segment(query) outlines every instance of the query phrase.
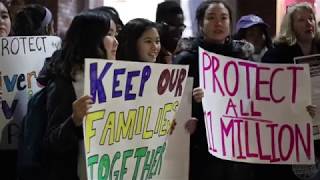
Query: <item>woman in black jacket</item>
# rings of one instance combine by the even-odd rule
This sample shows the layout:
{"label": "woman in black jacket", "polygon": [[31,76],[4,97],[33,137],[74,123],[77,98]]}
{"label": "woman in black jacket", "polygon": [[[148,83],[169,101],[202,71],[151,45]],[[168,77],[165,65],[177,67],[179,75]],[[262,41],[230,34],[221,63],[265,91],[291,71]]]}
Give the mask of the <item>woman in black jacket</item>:
{"label": "woman in black jacket", "polygon": [[[296,57],[309,55],[316,54],[320,54],[320,34],[316,22],[315,14],[311,4],[305,3],[298,3],[288,8],[286,13],[281,24],[280,32],[279,36],[275,40],[275,48],[271,49],[266,53],[262,59],[262,62],[271,63],[281,63],[290,64],[294,63],[294,58]],[[287,165],[261,165],[261,167],[258,171],[262,179],[275,179],[280,177],[284,177],[284,179],[289,179],[296,180],[300,179],[294,173],[295,166]],[[316,140],[314,146],[315,148],[316,158],[320,159],[320,141]],[[306,166],[305,170],[301,169],[297,169],[297,174],[302,172],[306,175],[314,170]],[[315,111],[315,107],[311,106],[306,107],[311,115]],[[320,170],[318,166],[318,175],[314,175],[312,179],[310,175],[310,180],[314,180],[318,179],[320,175]],[[303,173],[299,175],[304,176]]]}
{"label": "woman in black jacket", "polygon": [[287,12],[283,19],[280,30],[280,34],[275,40],[275,48],[271,49],[266,53],[262,59],[263,62],[274,63],[294,63],[293,60],[295,57],[316,54],[320,53],[320,34],[316,23],[315,14],[311,5],[307,3],[298,3],[288,8]]}
{"label": "woman in black jacket", "polygon": [[84,157],[81,158],[80,151],[84,149],[83,142],[82,121],[92,103],[91,96],[83,94],[84,76],[83,78],[84,64],[84,58],[102,58],[115,59],[115,54],[118,43],[115,37],[116,27],[113,21],[108,17],[100,13],[89,11],[77,15],[73,20],[70,27],[67,32],[61,51],[56,56],[49,68],[50,74],[53,78],[52,82],[48,84],[47,91],[47,103],[48,121],[44,140],[44,144],[46,160],[46,176],[42,179],[51,180],[77,180],[81,176],[86,174],[86,169],[79,168]]}
{"label": "woman in black jacket", "polygon": [[[218,1],[208,0],[201,3],[197,9],[196,13],[196,17],[198,25],[199,35],[194,41],[191,50],[187,51],[183,51],[176,57],[175,62],[179,64],[184,64],[189,65],[189,76],[194,77],[194,87],[199,87],[199,69],[198,49],[199,45],[203,49],[223,55],[228,56],[245,59],[249,59],[254,50],[253,45],[243,41],[235,41],[231,39],[231,10],[227,4],[223,1]],[[197,127],[191,136],[190,155],[190,177],[192,180],[205,179],[215,179],[220,180],[235,179],[239,180],[242,179],[249,180],[253,178],[250,164],[239,163],[218,159],[209,154],[207,144],[202,105],[193,100],[192,111],[193,120],[189,121],[186,126],[193,130],[194,124],[197,120]]]}

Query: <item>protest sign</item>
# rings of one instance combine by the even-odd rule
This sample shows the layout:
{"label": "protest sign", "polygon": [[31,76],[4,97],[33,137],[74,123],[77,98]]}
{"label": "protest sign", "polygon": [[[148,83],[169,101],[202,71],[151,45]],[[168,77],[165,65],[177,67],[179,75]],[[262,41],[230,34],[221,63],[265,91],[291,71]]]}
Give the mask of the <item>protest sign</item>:
{"label": "protest sign", "polygon": [[219,55],[200,49],[199,54],[200,85],[204,91],[204,97],[203,102],[205,121],[207,132],[209,151],[213,155],[223,159],[245,162],[260,163],[289,164],[314,164],[314,151],[312,131],[312,120],[305,107],[311,104],[309,65],[280,64],[272,64],[256,63]]}
{"label": "protest sign", "polygon": [[308,64],[310,67],[310,71],[312,90],[311,88],[312,96],[312,104],[318,107],[317,109],[315,118],[313,120],[313,133],[314,139],[319,140],[320,138],[320,108],[319,110],[320,104],[320,54],[316,54],[314,55],[313,55],[297,57],[294,59],[295,63],[302,64]]}
{"label": "protest sign", "polygon": [[177,124],[173,134],[169,137],[168,142],[168,146],[166,154],[164,158],[163,167],[162,171],[160,175],[154,179],[157,180],[187,180],[189,177],[189,160],[190,138],[190,134],[186,131],[185,127],[186,123],[191,117],[192,98],[193,82],[193,78],[188,78],[185,88],[184,93],[182,97],[181,104],[177,113],[176,118]]}
{"label": "protest sign", "polygon": [[110,178],[121,179],[151,179],[159,175],[161,171],[166,150],[168,146],[166,140],[171,127],[172,122],[180,105],[181,98],[183,94],[188,72],[188,66],[155,64],[149,63],[128,62],[90,59],[86,59],[85,64],[85,87],[84,94],[92,95],[94,103],[84,122],[84,137],[87,166],[87,175],[88,179],[106,179]]}
{"label": "protest sign", "polygon": [[0,149],[14,149],[17,147],[17,143],[19,132],[19,126],[22,119],[26,112],[28,99],[36,92],[40,89],[36,81],[36,78],[43,65],[46,58],[51,56],[56,49],[60,48],[61,40],[59,37],[49,36],[23,36],[19,37],[4,37],[0,38],[0,90],[3,92],[0,100],[0,137],[1,141],[0,145]]}

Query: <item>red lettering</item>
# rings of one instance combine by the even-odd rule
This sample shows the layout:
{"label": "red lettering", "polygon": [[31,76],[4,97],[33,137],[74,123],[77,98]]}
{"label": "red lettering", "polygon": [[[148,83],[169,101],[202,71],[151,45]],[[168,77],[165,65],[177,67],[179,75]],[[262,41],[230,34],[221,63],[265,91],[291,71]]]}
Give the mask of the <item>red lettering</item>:
{"label": "red lettering", "polygon": [[292,103],[295,103],[296,99],[296,95],[297,83],[297,71],[300,70],[304,70],[304,68],[302,67],[287,67],[288,70],[292,70],[292,91],[291,95],[292,95],[291,97]]}
{"label": "red lettering", "polygon": [[[228,61],[225,66],[224,69],[224,81],[226,90],[229,96],[235,96],[238,91],[239,85],[239,71],[236,63],[232,61]],[[228,81],[228,74],[232,74],[229,70],[231,66],[232,65],[234,69],[234,74],[235,80],[233,79],[231,80],[233,81]],[[229,86],[230,82],[233,82],[234,86],[232,92],[229,88]]]}
{"label": "red lettering", "polygon": [[256,69],[257,67],[257,65],[249,62],[239,62],[239,66],[245,66],[246,74],[246,78],[247,96],[249,100],[251,97],[251,93],[250,88],[251,90],[250,81],[250,68],[252,68]]}
{"label": "red lettering", "polygon": [[256,99],[259,100],[270,101],[270,98],[268,97],[264,97],[260,94],[261,92],[260,86],[262,85],[266,85],[270,83],[267,81],[265,81],[261,80],[261,71],[264,70],[270,70],[270,68],[266,67],[257,67],[256,78]]}
{"label": "red lettering", "polygon": [[[279,132],[278,142],[279,146],[279,150],[280,156],[283,161],[287,161],[290,157],[292,153],[293,149],[294,142],[293,137],[294,139],[293,131],[291,127],[289,125],[285,124],[286,125],[281,126]],[[289,142],[289,146],[288,150],[287,155],[284,154],[282,144],[283,144],[282,140],[283,142],[284,137],[286,142]],[[290,136],[285,136],[283,134],[285,130],[286,128]],[[289,141],[288,139],[289,137]]]}
{"label": "red lettering", "polygon": [[270,89],[269,87],[270,91],[270,96],[273,102],[277,103],[281,103],[285,98],[285,96],[283,96],[279,99],[277,99],[274,97],[273,90],[273,81],[276,73],[285,70],[282,68],[277,68],[272,72],[270,80]]}

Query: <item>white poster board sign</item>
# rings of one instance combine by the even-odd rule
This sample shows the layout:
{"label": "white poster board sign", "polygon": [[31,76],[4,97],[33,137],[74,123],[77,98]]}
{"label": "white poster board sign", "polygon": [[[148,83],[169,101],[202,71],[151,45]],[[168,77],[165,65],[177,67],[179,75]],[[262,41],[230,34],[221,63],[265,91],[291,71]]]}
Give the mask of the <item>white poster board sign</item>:
{"label": "white poster board sign", "polygon": [[86,59],[85,72],[85,94],[89,94],[93,97],[94,103],[84,122],[85,146],[88,179],[105,179],[109,178],[130,179],[151,179],[158,176],[162,170],[166,150],[168,146],[167,141],[173,119],[179,108],[182,95],[184,90],[188,72],[188,66],[147,63]]}
{"label": "white poster board sign", "polygon": [[312,130],[312,120],[305,107],[311,104],[310,74],[308,65],[282,64],[272,64],[256,63],[219,55],[200,49],[199,54],[200,85],[204,90],[203,106],[204,110],[208,141],[209,150],[211,154],[220,158],[235,161],[258,163],[289,164],[315,164]]}
{"label": "white poster board sign", "polygon": [[181,105],[177,113],[176,118],[177,124],[173,134],[169,136],[168,143],[168,148],[165,157],[162,171],[159,177],[156,177],[155,180],[187,180],[189,177],[189,161],[190,139],[190,134],[186,131],[185,126],[186,122],[191,118],[192,96],[193,84],[193,78],[188,78],[187,81],[183,96],[182,95]]}
{"label": "white poster board sign", "polygon": [[36,81],[36,77],[44,64],[45,58],[50,57],[54,51],[60,48],[61,40],[59,37],[49,36],[22,36],[18,37],[6,37],[0,38],[0,89],[2,92],[2,96],[0,100],[0,140],[1,138],[0,149],[13,149],[17,147],[17,142],[19,133],[20,123],[26,112],[28,99],[36,92],[40,89]]}

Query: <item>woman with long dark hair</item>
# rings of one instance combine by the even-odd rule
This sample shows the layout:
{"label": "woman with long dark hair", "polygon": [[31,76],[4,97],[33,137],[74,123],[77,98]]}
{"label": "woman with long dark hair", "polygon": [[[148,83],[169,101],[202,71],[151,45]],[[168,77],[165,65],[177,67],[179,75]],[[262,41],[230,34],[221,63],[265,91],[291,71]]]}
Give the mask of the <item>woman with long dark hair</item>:
{"label": "woman with long dark hair", "polygon": [[80,164],[84,162],[80,152],[84,150],[83,141],[82,122],[84,117],[87,113],[92,104],[91,96],[87,95],[83,95],[84,77],[84,58],[94,58],[115,59],[115,54],[117,49],[118,43],[115,38],[116,28],[115,23],[108,17],[103,14],[91,11],[87,11],[76,16],[73,20],[66,34],[61,51],[52,62],[50,69],[53,79],[48,85],[47,90],[47,100],[48,122],[44,140],[44,144],[46,165],[45,175],[44,179],[51,180],[77,180],[81,174],[85,174],[86,169]]}
{"label": "woman with long dark hair", "polygon": [[158,55],[161,47],[160,42],[160,37],[155,23],[146,19],[138,18],[129,21],[123,28],[120,32],[118,36],[119,44],[117,55],[117,59],[120,60],[136,61],[145,62],[155,62]]}

